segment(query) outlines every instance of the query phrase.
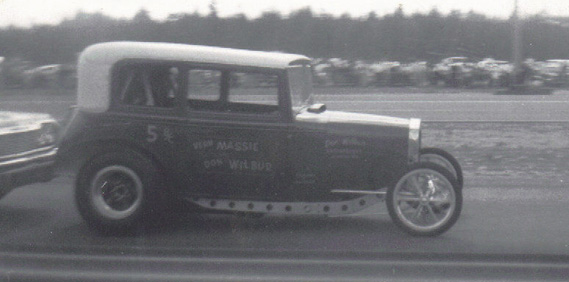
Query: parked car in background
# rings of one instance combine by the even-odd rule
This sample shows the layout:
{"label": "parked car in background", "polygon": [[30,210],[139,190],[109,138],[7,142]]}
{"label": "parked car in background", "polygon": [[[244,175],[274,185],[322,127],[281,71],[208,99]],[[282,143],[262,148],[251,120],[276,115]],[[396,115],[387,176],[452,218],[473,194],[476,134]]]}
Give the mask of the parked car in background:
{"label": "parked car in background", "polygon": [[76,87],[76,71],[74,66],[63,64],[53,64],[41,66],[24,71],[24,85],[28,88],[61,88],[70,89]]}
{"label": "parked car in background", "polygon": [[26,76],[25,74],[26,70],[30,69],[30,62],[17,57],[13,58],[5,57],[0,66],[0,89],[7,88],[22,88],[25,86]]}
{"label": "parked car in background", "polygon": [[481,71],[484,75],[484,77],[487,81],[488,86],[494,86],[505,87],[509,86],[511,78],[513,71],[513,65],[507,61],[492,59],[494,58],[485,58],[476,64],[477,69]]}
{"label": "parked car in background", "polygon": [[14,189],[21,186],[33,183],[49,181],[53,178],[54,169],[57,150],[57,145],[59,130],[59,125],[52,117],[46,114],[38,114],[10,112],[0,112],[0,199]]}
{"label": "parked car in background", "polygon": [[462,171],[456,159],[441,149],[421,148],[421,120],[330,111],[322,104],[314,103],[312,97],[312,72],[309,58],[299,55],[162,43],[110,42],[90,46],[80,55],[77,109],[66,127],[61,146],[61,161],[77,161],[79,168],[76,181],[75,198],[81,216],[94,230],[120,232],[135,228],[151,215],[173,205],[179,198],[206,212],[335,216],[352,214],[385,201],[393,221],[404,230],[414,235],[432,236],[445,232],[457,221],[462,207]]}
{"label": "parked car in background", "polygon": [[26,61],[19,58],[5,58],[4,61],[0,61],[0,89],[6,88],[11,89],[19,88],[38,89],[54,88],[71,89],[76,88],[76,81],[77,77],[75,64],[53,64],[34,67],[32,62]]}
{"label": "parked car in background", "polygon": [[542,78],[545,85],[552,86],[561,86],[568,85],[569,83],[568,79],[569,75],[569,60],[557,59],[549,60],[542,63],[539,72]]}
{"label": "parked car in background", "polygon": [[466,57],[450,57],[444,59],[433,67],[433,80],[436,84],[440,81],[444,82],[446,85],[454,87],[464,86],[468,86],[472,83],[474,74],[474,64]]}

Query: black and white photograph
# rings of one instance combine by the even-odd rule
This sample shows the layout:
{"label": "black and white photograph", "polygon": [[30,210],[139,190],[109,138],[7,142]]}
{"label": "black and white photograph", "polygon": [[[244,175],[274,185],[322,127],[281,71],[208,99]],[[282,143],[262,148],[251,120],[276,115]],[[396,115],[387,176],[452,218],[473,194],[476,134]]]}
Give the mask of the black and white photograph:
{"label": "black and white photograph", "polygon": [[45,0],[0,0],[0,281],[567,281],[569,274],[569,0],[336,0],[294,0],[277,2],[256,0]]}

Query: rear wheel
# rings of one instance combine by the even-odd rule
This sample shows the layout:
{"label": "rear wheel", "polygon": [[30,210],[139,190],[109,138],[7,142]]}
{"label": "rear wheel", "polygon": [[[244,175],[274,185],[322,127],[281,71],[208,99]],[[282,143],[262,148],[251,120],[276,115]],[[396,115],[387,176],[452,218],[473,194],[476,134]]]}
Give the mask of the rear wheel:
{"label": "rear wheel", "polygon": [[152,162],[138,153],[129,151],[106,153],[87,162],[80,170],[77,179],[75,195],[78,209],[81,215],[86,221],[90,227],[102,232],[122,232],[131,231],[142,223],[142,219],[158,208],[156,189],[160,183],[156,168]]}
{"label": "rear wheel", "polygon": [[387,207],[390,215],[394,223],[410,234],[418,236],[433,236],[438,235],[446,231],[454,225],[460,214],[462,207],[462,192],[456,180],[452,174],[444,168],[436,164],[427,162],[412,165],[406,174],[397,182],[395,186],[389,188],[387,194]]}

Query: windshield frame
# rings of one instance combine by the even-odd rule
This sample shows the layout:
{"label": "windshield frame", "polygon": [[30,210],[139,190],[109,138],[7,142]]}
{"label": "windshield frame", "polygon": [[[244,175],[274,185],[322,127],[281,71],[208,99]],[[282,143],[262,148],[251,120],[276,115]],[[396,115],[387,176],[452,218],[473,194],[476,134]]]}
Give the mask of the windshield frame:
{"label": "windshield frame", "polygon": [[300,64],[287,67],[288,86],[290,94],[291,106],[294,114],[297,114],[306,108],[314,103],[313,94],[312,69],[311,64]]}

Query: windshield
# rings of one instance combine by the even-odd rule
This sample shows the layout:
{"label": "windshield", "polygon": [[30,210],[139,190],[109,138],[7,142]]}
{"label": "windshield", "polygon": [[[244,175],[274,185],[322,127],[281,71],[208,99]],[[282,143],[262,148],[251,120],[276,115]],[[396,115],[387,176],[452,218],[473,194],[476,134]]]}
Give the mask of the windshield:
{"label": "windshield", "polygon": [[299,65],[297,66],[293,66],[288,68],[288,78],[292,104],[293,110],[298,111],[303,108],[312,104],[313,100],[312,91],[313,91],[312,84],[312,68],[308,65]]}

